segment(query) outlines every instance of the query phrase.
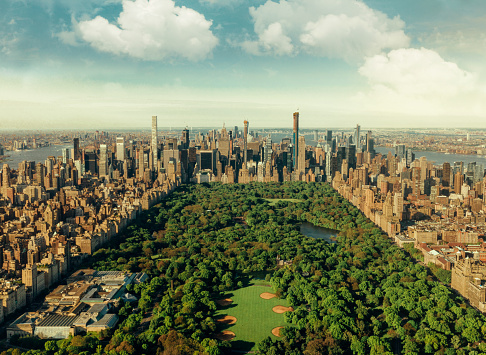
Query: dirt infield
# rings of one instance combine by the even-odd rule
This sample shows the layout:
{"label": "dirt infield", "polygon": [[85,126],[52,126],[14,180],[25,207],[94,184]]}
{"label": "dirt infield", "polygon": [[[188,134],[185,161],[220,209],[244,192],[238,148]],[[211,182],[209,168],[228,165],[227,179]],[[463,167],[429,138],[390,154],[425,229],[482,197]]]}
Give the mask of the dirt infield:
{"label": "dirt infield", "polygon": [[221,299],[216,301],[217,304],[221,306],[227,306],[233,303],[233,300],[229,298],[224,298],[226,299]]}
{"label": "dirt infield", "polygon": [[231,331],[226,330],[222,332],[217,334],[216,337],[220,340],[225,341],[229,341],[235,338],[235,333]]}
{"label": "dirt infield", "polygon": [[233,316],[225,316],[225,317],[217,319],[216,321],[219,323],[230,324],[235,324],[237,320],[238,319]]}
{"label": "dirt infield", "polygon": [[293,309],[292,307],[276,306],[272,308],[273,312],[278,313],[278,314],[283,313],[289,311],[293,311]]}
{"label": "dirt infield", "polygon": [[264,292],[265,293],[261,293],[260,296],[263,299],[268,299],[275,298],[276,296],[276,295],[272,293]]}
{"label": "dirt infield", "polygon": [[280,330],[284,328],[285,327],[277,327],[272,329],[272,334],[278,337],[279,337],[283,336],[280,334]]}

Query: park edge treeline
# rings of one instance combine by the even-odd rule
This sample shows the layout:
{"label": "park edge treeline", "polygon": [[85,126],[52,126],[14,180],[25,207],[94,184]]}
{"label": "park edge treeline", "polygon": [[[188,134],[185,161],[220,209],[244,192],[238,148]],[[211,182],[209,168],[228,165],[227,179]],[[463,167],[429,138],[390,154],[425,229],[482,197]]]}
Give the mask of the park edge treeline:
{"label": "park edge treeline", "polygon": [[[257,272],[266,273],[278,295],[288,300],[296,311],[285,313],[285,319],[293,325],[284,329],[282,340],[275,341],[268,337],[257,345],[261,354],[486,354],[486,318],[467,304],[464,299],[436,280],[425,267],[414,261],[407,252],[393,244],[375,225],[326,183],[273,183],[184,185],[158,205],[145,213],[115,245],[97,251],[93,256],[93,268],[110,270],[144,271],[152,277],[148,282],[128,289],[139,298],[137,310],[128,304],[120,308],[121,324],[113,333],[90,334],[58,341],[47,341],[44,345],[45,350],[30,350],[29,354],[63,355],[68,354],[221,354],[230,352],[231,343],[216,340],[215,301],[227,292],[243,286],[251,274]],[[336,244],[301,236],[297,226],[304,221],[340,231]],[[284,267],[277,267],[277,257],[292,262]],[[272,203],[264,199],[295,199],[301,202],[280,201]]]}

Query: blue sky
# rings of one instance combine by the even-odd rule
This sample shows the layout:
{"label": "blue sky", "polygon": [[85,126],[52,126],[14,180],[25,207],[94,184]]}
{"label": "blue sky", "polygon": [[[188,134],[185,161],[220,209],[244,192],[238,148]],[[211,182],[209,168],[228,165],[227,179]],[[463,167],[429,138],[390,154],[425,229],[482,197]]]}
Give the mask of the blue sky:
{"label": "blue sky", "polygon": [[125,128],[149,126],[151,115],[159,115],[159,126],[215,126],[239,124],[246,118],[253,127],[290,127],[294,110],[301,110],[301,126],[310,128],[349,127],[359,123],[364,127],[486,127],[486,76],[484,56],[486,52],[486,2],[479,0],[367,0],[298,0],[276,1],[214,0],[114,0],[106,1],[84,0],[5,0],[0,3],[0,129],[51,128]]}

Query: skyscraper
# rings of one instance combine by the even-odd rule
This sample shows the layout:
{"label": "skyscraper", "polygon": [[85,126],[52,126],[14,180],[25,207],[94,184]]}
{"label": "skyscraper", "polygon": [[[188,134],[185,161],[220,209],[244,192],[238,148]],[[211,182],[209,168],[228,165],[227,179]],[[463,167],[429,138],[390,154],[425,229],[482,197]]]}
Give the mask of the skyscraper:
{"label": "skyscraper", "polygon": [[374,141],[372,137],[372,131],[368,131],[368,132],[366,135],[366,150],[367,152],[374,153]]}
{"label": "skyscraper", "polygon": [[457,171],[455,175],[454,176],[454,191],[456,194],[460,194],[461,192],[461,188],[464,182],[464,177],[461,171]]}
{"label": "skyscraper", "polygon": [[73,158],[76,162],[76,160],[80,160],[80,155],[79,142],[79,138],[74,138],[73,141],[73,147],[74,145],[73,154]]}
{"label": "skyscraper", "polygon": [[108,162],[107,145],[105,144],[101,144],[100,146],[100,150],[99,169],[99,175],[100,177],[107,176],[108,174]]}
{"label": "skyscraper", "polygon": [[116,140],[116,159],[120,161],[124,161],[125,159],[125,150],[124,137],[117,137]]}
{"label": "skyscraper", "polygon": [[326,130],[326,142],[330,145],[332,146],[332,130]]}
{"label": "skyscraper", "polygon": [[395,154],[399,159],[400,160],[404,158],[406,158],[406,146],[402,144],[399,144],[395,146]]}
{"label": "skyscraper", "polygon": [[354,143],[356,146],[356,148],[359,148],[360,146],[360,126],[358,123],[355,130],[355,136]]}
{"label": "skyscraper", "polygon": [[442,180],[442,184],[444,187],[448,187],[451,186],[451,167],[450,163],[446,162],[444,162],[443,165]]}
{"label": "skyscraper", "polygon": [[157,129],[157,116],[152,116],[152,137],[151,145],[153,156],[153,165],[156,170],[158,166],[158,150]]}
{"label": "skyscraper", "polygon": [[44,186],[44,165],[40,162],[36,164],[36,184],[39,186]]}
{"label": "skyscraper", "polygon": [[266,140],[264,147],[264,163],[266,163],[272,159],[272,155],[273,151],[272,146],[272,141],[271,137],[267,137]]}
{"label": "skyscraper", "polygon": [[188,149],[189,147],[190,142],[189,131],[186,127],[182,132],[182,149]]}
{"label": "skyscraper", "polygon": [[298,170],[298,155],[299,151],[298,146],[299,142],[298,141],[299,121],[299,112],[294,112],[293,117],[293,158],[294,170]]}
{"label": "skyscraper", "polygon": [[245,169],[247,166],[247,148],[248,130],[248,121],[245,120],[244,123],[244,161]]}
{"label": "skyscraper", "polygon": [[63,164],[67,164],[67,160],[68,161],[70,157],[69,154],[69,150],[68,148],[64,148],[63,150],[62,148],[62,160]]}
{"label": "skyscraper", "polygon": [[305,138],[304,136],[300,136],[299,138],[298,136],[298,143],[299,147],[297,159],[297,170],[299,174],[299,176],[302,175],[300,174],[305,175],[305,152],[306,154],[305,145]]}

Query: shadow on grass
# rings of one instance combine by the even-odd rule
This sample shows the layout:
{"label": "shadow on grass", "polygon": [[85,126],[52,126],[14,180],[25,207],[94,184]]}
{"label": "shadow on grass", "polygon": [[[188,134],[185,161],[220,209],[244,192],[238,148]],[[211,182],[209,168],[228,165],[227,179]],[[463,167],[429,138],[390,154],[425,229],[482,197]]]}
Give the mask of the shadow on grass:
{"label": "shadow on grass", "polygon": [[237,306],[237,304],[233,303],[230,304],[225,306],[218,305],[218,308],[222,310],[227,310],[233,308]]}
{"label": "shadow on grass", "polygon": [[232,346],[231,349],[233,350],[246,351],[250,351],[255,345],[255,343],[253,342],[245,341],[241,340],[231,341]]}
{"label": "shadow on grass", "polygon": [[228,314],[220,314],[216,319],[216,323],[218,331],[231,330],[230,328],[234,326],[236,324],[234,323],[230,324],[232,320],[222,321],[218,321],[218,319],[228,316]]}

